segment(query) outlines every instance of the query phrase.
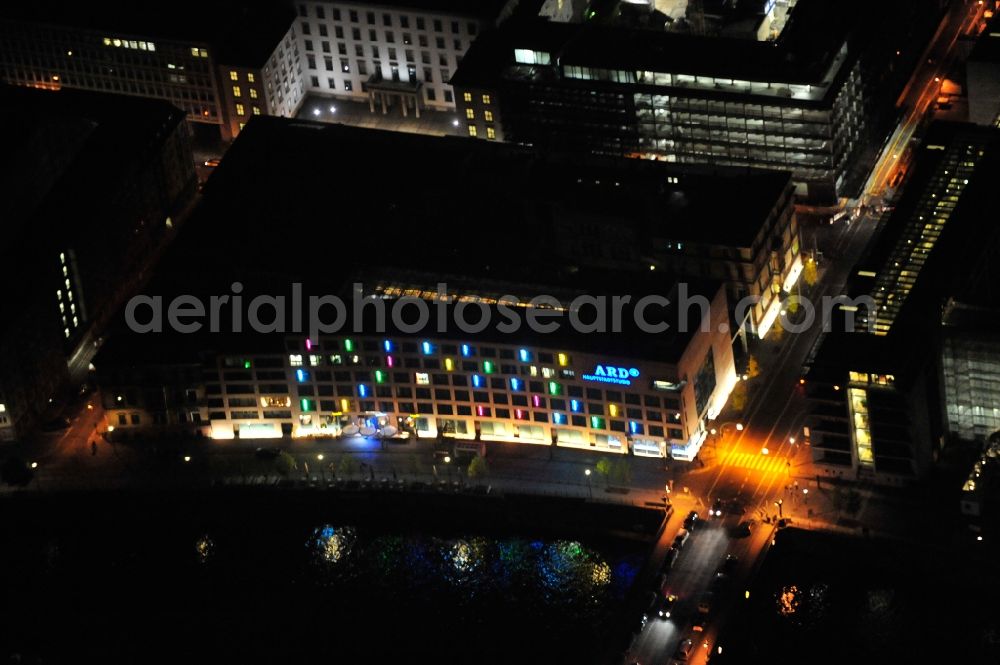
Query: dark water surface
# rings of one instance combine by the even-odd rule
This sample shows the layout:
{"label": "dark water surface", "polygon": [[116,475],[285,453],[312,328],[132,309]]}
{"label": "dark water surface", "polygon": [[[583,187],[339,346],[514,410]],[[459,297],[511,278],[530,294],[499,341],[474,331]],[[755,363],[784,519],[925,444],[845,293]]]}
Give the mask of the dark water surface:
{"label": "dark water surface", "polygon": [[287,500],[280,496],[263,499],[125,497],[0,504],[0,580],[0,663],[12,654],[23,654],[24,662],[181,662],[478,663],[525,662],[596,663],[609,652],[616,615],[648,551],[644,543],[600,538],[573,538],[557,529],[526,533],[493,524],[495,516],[464,513],[449,528],[449,518],[438,513],[429,526],[414,521],[412,505],[406,517],[345,507],[334,501]]}
{"label": "dark water surface", "polygon": [[751,594],[720,640],[725,649],[712,665],[766,663],[773,665],[814,665],[856,663],[906,664],[957,663],[1000,663],[1000,589],[997,567],[932,543],[922,546],[793,530],[781,531],[751,589]]}

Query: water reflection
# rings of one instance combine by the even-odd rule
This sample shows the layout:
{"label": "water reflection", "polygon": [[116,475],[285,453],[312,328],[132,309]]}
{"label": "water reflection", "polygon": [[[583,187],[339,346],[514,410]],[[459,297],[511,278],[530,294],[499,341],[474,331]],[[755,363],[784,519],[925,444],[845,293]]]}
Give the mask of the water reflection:
{"label": "water reflection", "polygon": [[349,526],[343,527],[334,527],[330,525],[324,525],[314,530],[307,545],[314,550],[315,554],[322,560],[328,563],[337,563],[349,556],[355,544],[357,537],[355,529]]}
{"label": "water reflection", "polygon": [[199,563],[204,564],[208,562],[214,551],[215,545],[212,539],[208,535],[204,535],[195,542],[195,548]]}
{"label": "water reflection", "polygon": [[552,541],[484,537],[446,538],[416,535],[374,535],[367,538],[354,527],[325,524],[313,530],[306,543],[314,564],[307,573],[308,578],[321,586],[339,588],[352,584],[381,589],[394,596],[416,597],[446,595],[450,602],[464,605],[485,600],[524,605],[530,613],[545,608],[572,606],[578,616],[595,615],[607,611],[610,601],[619,601],[630,585],[638,568],[639,560],[608,561],[605,555],[577,541],[556,540]]}

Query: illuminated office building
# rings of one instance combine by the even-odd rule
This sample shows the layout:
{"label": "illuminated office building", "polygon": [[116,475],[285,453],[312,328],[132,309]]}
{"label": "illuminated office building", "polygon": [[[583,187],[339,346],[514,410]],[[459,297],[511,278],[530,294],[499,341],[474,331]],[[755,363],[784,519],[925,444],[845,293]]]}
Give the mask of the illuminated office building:
{"label": "illuminated office building", "polygon": [[814,466],[829,475],[879,483],[901,484],[923,475],[950,439],[983,439],[995,429],[998,376],[994,352],[997,303],[993,290],[1000,251],[1000,237],[989,216],[995,180],[1000,169],[1000,137],[995,130],[966,125],[940,123],[932,126],[918,153],[913,172],[895,210],[887,214],[884,226],[865,258],[855,268],[847,290],[853,301],[834,312],[833,331],[826,334],[810,358],[804,385],[810,401],[809,423]]}
{"label": "illuminated office building", "polygon": [[554,21],[547,13],[533,14],[534,3],[523,3],[513,19],[475,42],[452,81],[471,137],[678,162],[752,166],[793,172],[800,197],[822,202],[854,194],[872,155],[867,143],[879,144],[894,119],[894,102],[919,54],[911,45],[925,41],[942,6],[939,1],[867,3],[802,0],[796,3],[765,3],[755,17],[736,16],[714,33],[671,18],[654,4],[637,11],[644,3],[594,3],[580,17]]}

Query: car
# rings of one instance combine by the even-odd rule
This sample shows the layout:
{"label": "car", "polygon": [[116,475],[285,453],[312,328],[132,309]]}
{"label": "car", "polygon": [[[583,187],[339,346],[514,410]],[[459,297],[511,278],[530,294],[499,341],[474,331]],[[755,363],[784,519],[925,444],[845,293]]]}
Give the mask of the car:
{"label": "car", "polygon": [[709,517],[722,517],[725,505],[722,499],[716,499],[713,503],[709,511]]}
{"label": "car", "polygon": [[708,618],[706,614],[699,614],[693,619],[691,629],[696,632],[704,632],[708,622]]}
{"label": "car", "polygon": [[684,528],[688,530],[688,531],[692,531],[696,525],[699,519],[699,515],[696,511],[692,510],[687,516],[684,521]]}
{"label": "car", "polygon": [[690,532],[686,529],[681,528],[677,534],[673,542],[673,547],[677,549],[681,549],[690,537]]}
{"label": "car", "polygon": [[679,661],[686,662],[694,649],[694,640],[688,637],[679,644],[674,654],[674,659]]}
{"label": "car", "polygon": [[697,606],[698,613],[708,615],[711,611],[714,598],[714,594],[711,592],[705,592],[700,599]]}
{"label": "car", "polygon": [[220,163],[220,159],[216,158],[212,158],[214,159],[209,159],[204,161],[204,166],[213,168],[218,166]]}
{"label": "car", "polygon": [[658,616],[662,619],[668,619],[671,617],[672,611],[677,599],[677,595],[665,594],[661,600],[658,609]]}
{"label": "car", "polygon": [[736,528],[736,535],[742,537],[749,537],[756,525],[755,521],[751,519],[742,521]]}
{"label": "car", "polygon": [[258,447],[255,452],[255,456],[259,459],[268,460],[276,459],[281,453],[281,448],[273,447],[268,448]]}
{"label": "car", "polygon": [[738,564],[739,560],[738,556],[731,554],[727,554],[727,555],[720,566],[720,572],[727,574],[731,574],[735,569]]}
{"label": "car", "polygon": [[668,570],[673,567],[676,560],[680,553],[679,547],[674,546],[667,552],[662,568],[664,570]]}
{"label": "car", "polygon": [[666,573],[662,573],[658,575],[654,583],[653,590],[654,591],[662,594],[667,584],[668,580],[668,576]]}
{"label": "car", "polygon": [[713,591],[723,591],[729,587],[731,581],[728,574],[720,571],[715,574],[710,587]]}

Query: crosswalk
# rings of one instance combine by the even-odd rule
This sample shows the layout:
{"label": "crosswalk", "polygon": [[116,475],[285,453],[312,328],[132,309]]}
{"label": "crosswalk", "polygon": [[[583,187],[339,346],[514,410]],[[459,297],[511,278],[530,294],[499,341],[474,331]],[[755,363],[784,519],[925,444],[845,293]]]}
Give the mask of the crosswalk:
{"label": "crosswalk", "polygon": [[788,468],[787,461],[783,458],[763,455],[759,453],[745,453],[734,451],[730,451],[722,458],[722,465],[726,466],[746,469],[760,471],[764,473],[788,473]]}

